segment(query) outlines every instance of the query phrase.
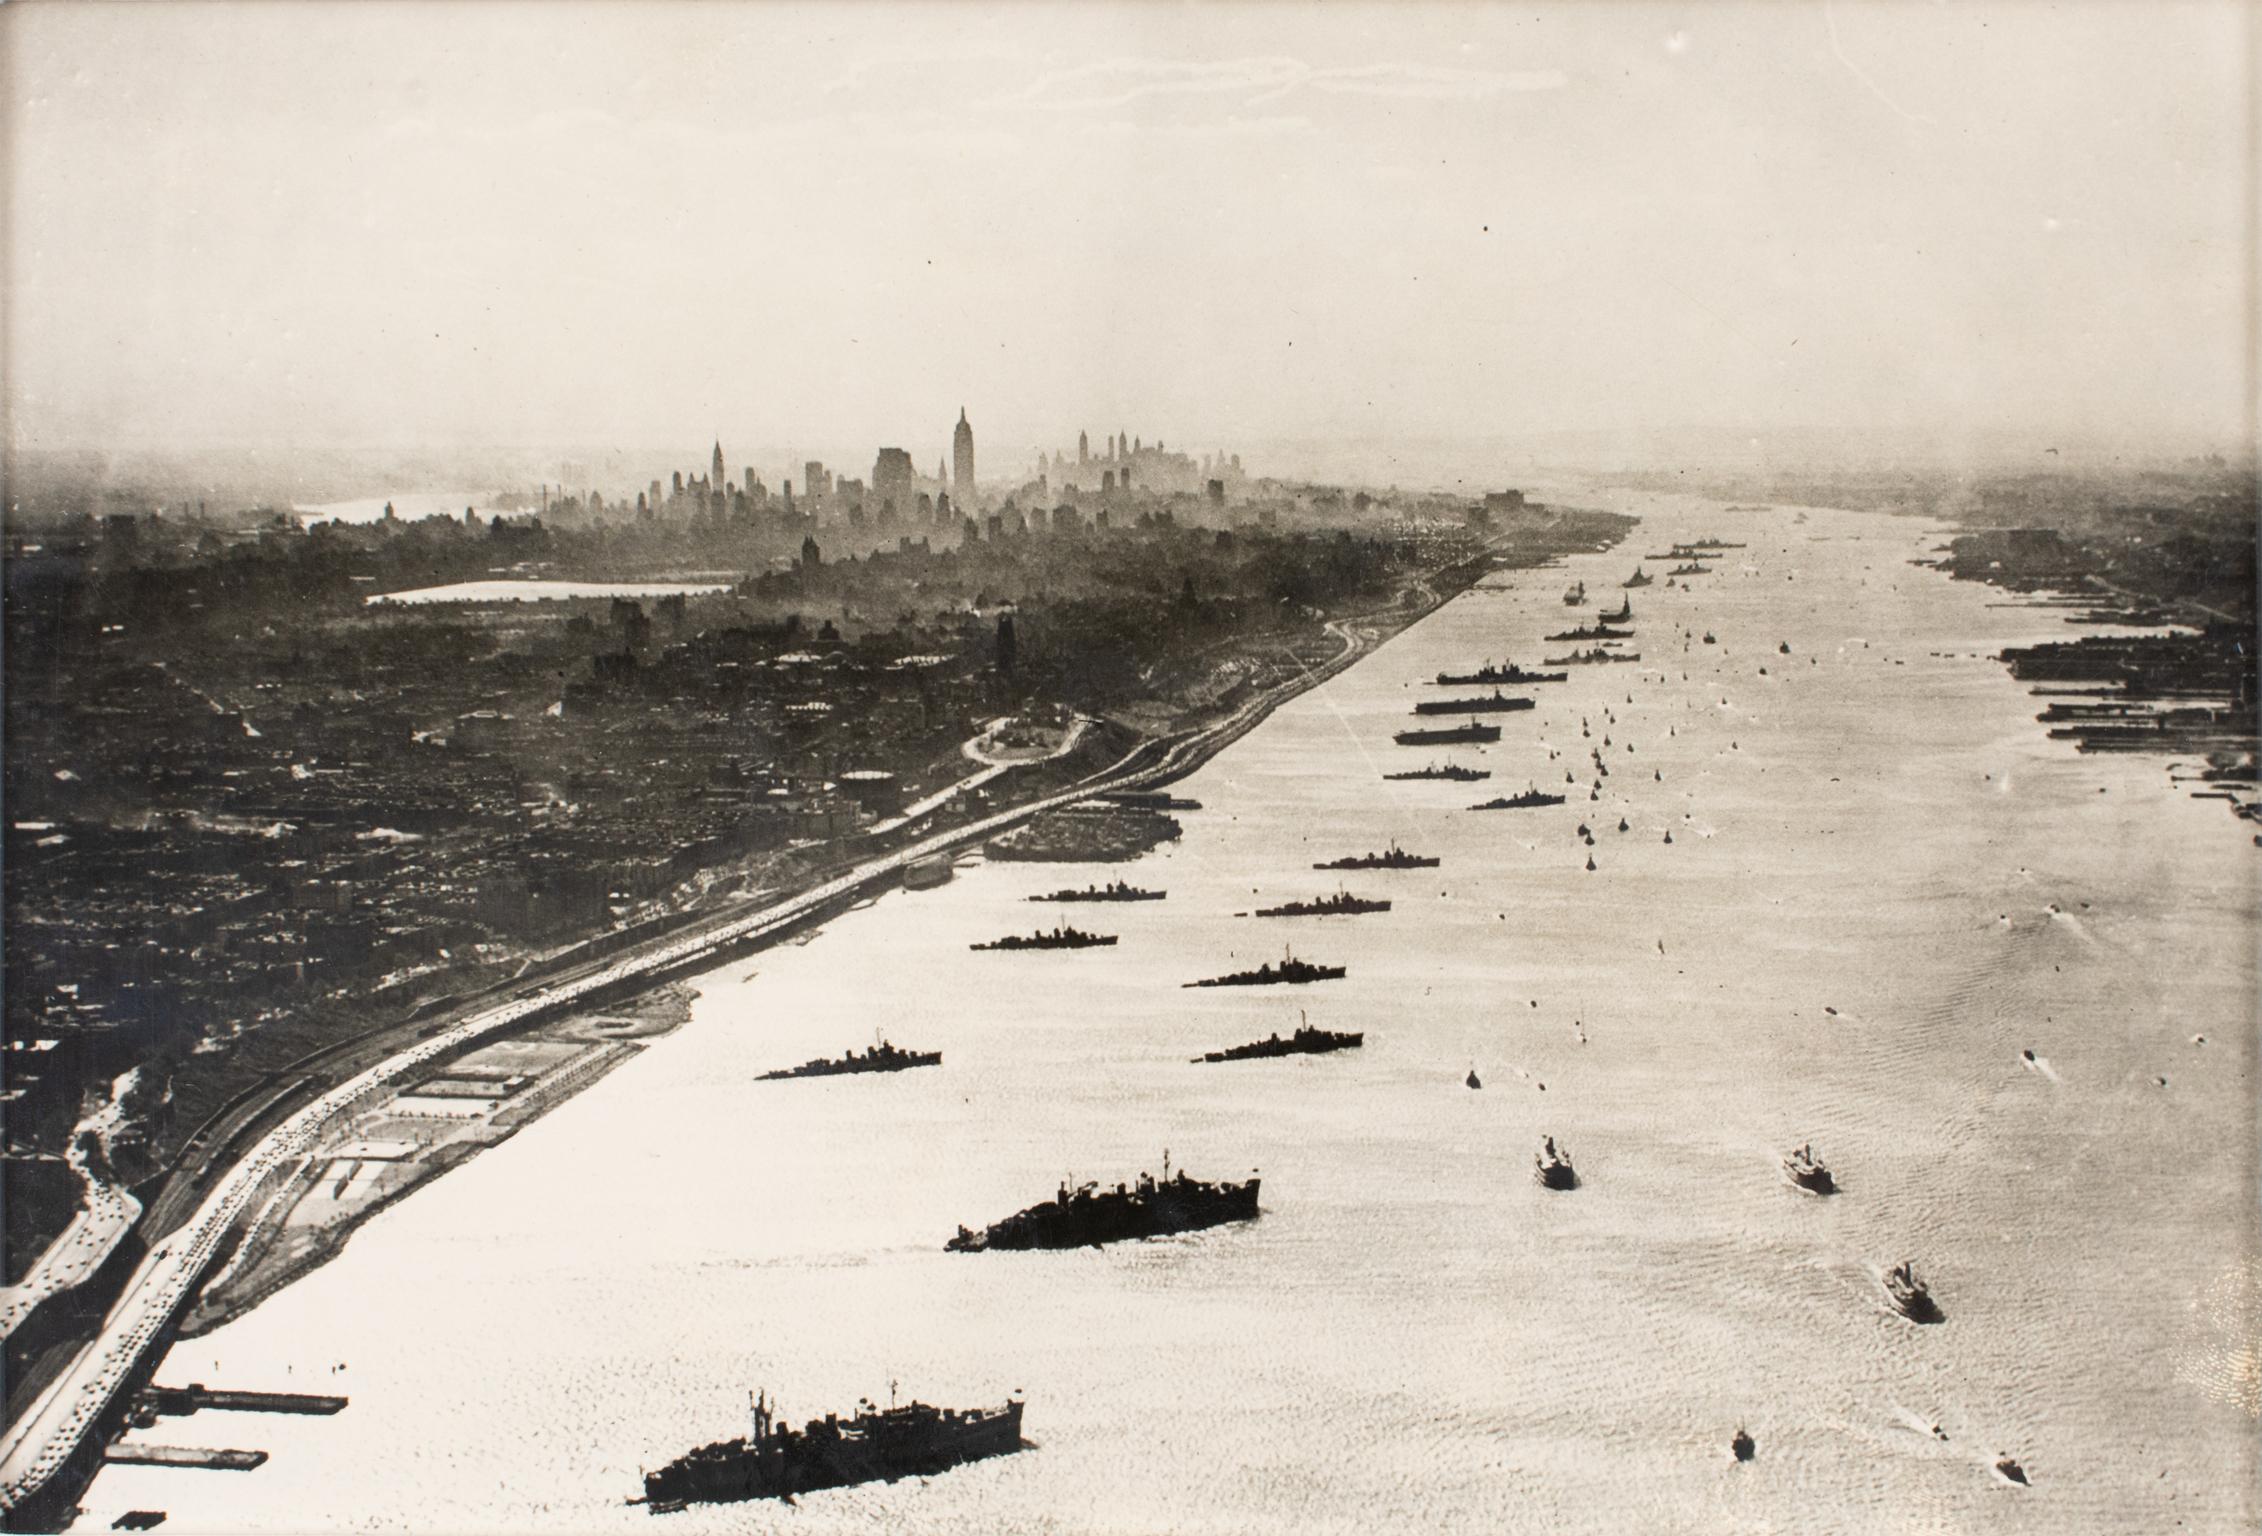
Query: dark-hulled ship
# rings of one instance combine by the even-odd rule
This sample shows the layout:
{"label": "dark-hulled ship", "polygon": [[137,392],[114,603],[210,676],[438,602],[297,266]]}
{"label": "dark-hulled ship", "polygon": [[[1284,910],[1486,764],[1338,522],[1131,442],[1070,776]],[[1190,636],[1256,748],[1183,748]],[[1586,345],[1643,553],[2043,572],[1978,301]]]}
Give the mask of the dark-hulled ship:
{"label": "dark-hulled ship", "polygon": [[1117,879],[1104,886],[1089,885],[1081,890],[1063,889],[1048,893],[1032,895],[1026,899],[1033,902],[1131,902],[1164,900],[1167,893],[1137,888]]}
{"label": "dark-hulled ship", "polygon": [[1363,1044],[1363,1032],[1339,1032],[1313,1028],[1305,1022],[1286,1040],[1276,1032],[1267,1039],[1208,1053],[1192,1059],[1196,1064],[1275,1058],[1298,1054],[1319,1054],[1358,1048]]}
{"label": "dark-hulled ship", "polygon": [[1173,1234],[1256,1217],[1260,1182],[1255,1176],[1241,1183],[1199,1181],[1183,1173],[1171,1174],[1166,1153],[1164,1178],[1158,1181],[1143,1172],[1130,1187],[1118,1183],[1111,1192],[1089,1182],[1072,1190],[1064,1181],[1054,1199],[1011,1215],[977,1233],[962,1225],[945,1246],[951,1252],[1072,1248]]}
{"label": "dark-hulled ship", "polygon": [[1582,581],[1575,584],[1565,592],[1563,599],[1564,603],[1569,606],[1576,606],[1584,604],[1587,599],[1586,590]]}
{"label": "dark-hulled ship", "polygon": [[1499,713],[1534,709],[1534,702],[1531,698],[1505,695],[1496,689],[1491,695],[1441,700],[1425,700],[1415,703],[1413,712],[1418,715]]}
{"label": "dark-hulled ship", "polygon": [[1440,857],[1419,855],[1406,852],[1393,841],[1385,852],[1354,855],[1314,864],[1314,868],[1320,870],[1403,869],[1437,867],[1442,863]]}
{"label": "dark-hulled ship", "polygon": [[1340,890],[1330,895],[1310,901],[1293,901],[1279,906],[1258,909],[1254,915],[1261,918],[1325,915],[1353,915],[1391,910],[1391,900],[1353,896],[1346,891]]}
{"label": "dark-hulled ship", "polygon": [[1792,1183],[1801,1188],[1820,1195],[1831,1195],[1838,1189],[1834,1177],[1829,1168],[1813,1155],[1810,1144],[1803,1144],[1783,1159],[1785,1173]]}
{"label": "dark-hulled ship", "polygon": [[1443,745],[1497,742],[1501,735],[1501,726],[1472,721],[1466,725],[1442,728],[1404,730],[1395,734],[1394,741],[1400,746],[1421,745]]}
{"label": "dark-hulled ship", "polygon": [[1419,769],[1386,774],[1382,777],[1387,781],[1430,780],[1445,780],[1461,782],[1470,782],[1488,779],[1491,771],[1452,764],[1431,764]]}
{"label": "dark-hulled ship", "polygon": [[896,1072],[913,1068],[940,1065],[942,1058],[941,1052],[906,1051],[883,1039],[878,1045],[862,1052],[851,1051],[841,1058],[813,1060],[796,1067],[775,1070],[758,1075],[758,1081],[866,1073]]}
{"label": "dark-hulled ship", "polygon": [[1011,951],[1063,949],[1116,945],[1119,936],[1089,933],[1067,925],[1057,925],[1051,932],[1040,931],[1029,935],[1008,935],[995,940],[969,945],[970,949],[978,951],[990,950]]}
{"label": "dark-hulled ship", "polygon": [[1562,642],[1588,640],[1610,641],[1634,638],[1632,631],[1614,628],[1601,621],[1568,630],[1551,634],[1545,637],[1549,642]]}
{"label": "dark-hulled ship", "polygon": [[1636,588],[1650,586],[1653,581],[1637,564],[1636,572],[1621,585],[1625,588]]}
{"label": "dark-hulled ship", "polygon": [[1200,988],[1286,984],[1300,984],[1344,978],[1347,967],[1319,965],[1300,960],[1284,950],[1284,959],[1277,964],[1267,961],[1257,968],[1184,983],[1181,988]]}
{"label": "dark-hulled ship", "polygon": [[1911,1262],[1905,1260],[1886,1273],[1883,1286],[1894,1309],[1909,1320],[1922,1324],[1938,1323],[1944,1320],[1943,1314],[1931,1295],[1928,1286],[1916,1275]]}
{"label": "dark-hulled ship", "polygon": [[1667,574],[1671,577],[1683,577],[1700,574],[1711,574],[1711,568],[1700,563],[1688,562],[1674,568]]}
{"label": "dark-hulled ship", "polygon": [[1630,622],[1633,616],[1629,598],[1622,598],[1620,606],[1617,610],[1598,614],[1598,620],[1603,623],[1621,623]]}
{"label": "dark-hulled ship", "polygon": [[1023,1402],[1013,1399],[994,1409],[951,1410],[916,1402],[883,1410],[867,1403],[846,1421],[830,1414],[797,1430],[774,1418],[766,1397],[756,1398],[752,1436],[705,1445],[644,1476],[644,1501],[656,1512],[673,1512],[693,1503],[737,1502],[770,1497],[784,1499],[803,1493],[876,1481],[937,1474],[965,1462],[1020,1451]]}
{"label": "dark-hulled ship", "polygon": [[1438,673],[1434,681],[1441,686],[1458,686],[1500,684],[1514,685],[1559,682],[1565,681],[1567,674],[1530,672],[1511,662],[1503,664],[1487,663],[1474,672],[1460,674]]}
{"label": "dark-hulled ship", "polygon": [[1548,658],[1548,665],[1573,665],[1636,662],[1641,660],[1640,654],[1614,652],[1597,646],[1557,658]]}
{"label": "dark-hulled ship", "polygon": [[1557,1147],[1551,1135],[1543,1138],[1542,1148],[1535,1154],[1535,1180],[1549,1190],[1570,1190],[1577,1187],[1578,1180],[1570,1158]]}
{"label": "dark-hulled ship", "polygon": [[1475,811],[1534,808],[1564,804],[1566,796],[1537,791],[1534,785],[1513,796],[1498,797],[1468,808]]}

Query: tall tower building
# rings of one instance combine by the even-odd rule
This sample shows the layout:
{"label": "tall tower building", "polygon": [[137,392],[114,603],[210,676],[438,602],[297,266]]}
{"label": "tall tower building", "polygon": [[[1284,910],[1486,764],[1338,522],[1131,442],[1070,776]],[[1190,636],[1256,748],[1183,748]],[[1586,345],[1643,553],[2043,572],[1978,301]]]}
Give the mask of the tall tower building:
{"label": "tall tower building", "polygon": [[1089,463],[1089,452],[1088,433],[1080,430],[1078,444],[1078,465],[1083,465]]}
{"label": "tall tower building", "polygon": [[726,489],[728,484],[728,478],[726,473],[723,453],[718,439],[714,446],[712,458],[710,485],[716,489]]}
{"label": "tall tower building", "polygon": [[953,435],[953,490],[959,505],[972,505],[975,499],[975,465],[973,432],[962,405],[961,416]]}

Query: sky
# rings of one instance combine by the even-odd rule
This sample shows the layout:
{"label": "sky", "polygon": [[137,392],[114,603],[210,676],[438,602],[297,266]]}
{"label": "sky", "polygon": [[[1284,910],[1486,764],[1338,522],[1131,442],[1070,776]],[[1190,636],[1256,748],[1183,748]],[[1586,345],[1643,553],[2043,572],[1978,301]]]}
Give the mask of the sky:
{"label": "sky", "polygon": [[778,466],[819,455],[858,467],[884,442],[933,465],[964,405],[989,458],[1123,430],[1196,450],[1401,441],[1475,447],[1576,433],[1782,435],[1826,443],[2016,437],[2230,445],[2252,440],[2256,13],[2239,3],[1254,5],[390,3],[30,4],[0,9],[6,56],[6,428],[13,448],[704,447]]}

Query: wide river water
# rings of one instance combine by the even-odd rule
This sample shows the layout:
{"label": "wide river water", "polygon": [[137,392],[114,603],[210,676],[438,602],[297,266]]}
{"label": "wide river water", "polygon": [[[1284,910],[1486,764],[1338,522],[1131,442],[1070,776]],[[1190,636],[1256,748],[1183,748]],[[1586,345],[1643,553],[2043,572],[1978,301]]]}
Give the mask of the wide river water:
{"label": "wide river water", "polygon": [[[132,1506],[170,1510],[169,1530],[1059,1531],[1994,1532],[2251,1531],[2257,1519],[2254,1035],[2257,849],[2220,802],[2191,800],[2155,757],[2085,756],[2047,737],[1996,651],[2069,632],[2056,615],[1912,565],[1941,535],[1912,519],[1596,495],[1645,519],[1616,551],[1490,579],[1287,707],[1183,784],[1185,838],[1127,869],[997,864],[877,904],[705,977],[692,1022],[543,1120],[370,1223],[337,1260],[225,1329],[174,1348],[158,1379],[350,1394],[335,1419],[203,1412],[136,1437],[271,1451],[251,1474],[110,1467],[90,1490],[88,1527]],[[749,1390],[765,1386],[790,1420],[887,1397],[890,1382],[928,1401],[969,1407],[1025,1392],[1031,1450],[927,1479],[658,1517],[627,1504],[645,1468],[743,1428]],[[1197,1177],[1264,1175],[1260,1219],[1179,1239],[1070,1252],[950,1256],[944,1239],[1050,1195],[1061,1178],[1127,1180],[1169,1152]],[[1632,593],[1642,664],[1575,668],[1485,750],[1393,747],[1435,672],[1570,650],[1539,638],[1614,604],[1638,560],[1659,583]],[[1236,913],[1337,888],[1313,863],[1397,841],[1443,868],[1340,877],[1396,906],[1373,916],[1274,922]],[[945,1052],[940,1071],[757,1084],[755,1074],[872,1040]],[[1297,1023],[1367,1031],[1362,1051],[1213,1067],[1187,1058]],[[1307,987],[1184,991],[1179,983],[1278,956],[1287,940],[1349,978]],[[1067,917],[1122,938],[1111,950],[976,955],[968,944]],[[1947,1321],[1915,1327],[1883,1305],[1881,1271],[1906,1256],[1929,1278]],[[1024,897],[1117,874],[1169,891],[1164,903],[1059,908]],[[1680,591],[1650,553],[1705,534],[1748,544]],[[1778,1158],[1809,1139],[1844,1182],[1827,1201],[1789,1187]],[[1530,1175],[1543,1132],[1576,1158],[1584,1187],[1549,1194]],[[1487,783],[1383,782],[1382,773],[1448,757],[1493,770]],[[1558,809],[1471,813],[1470,804],[1535,782],[1573,795]],[[1993,1474],[2000,1454],[2024,1463],[2028,1488]]]}

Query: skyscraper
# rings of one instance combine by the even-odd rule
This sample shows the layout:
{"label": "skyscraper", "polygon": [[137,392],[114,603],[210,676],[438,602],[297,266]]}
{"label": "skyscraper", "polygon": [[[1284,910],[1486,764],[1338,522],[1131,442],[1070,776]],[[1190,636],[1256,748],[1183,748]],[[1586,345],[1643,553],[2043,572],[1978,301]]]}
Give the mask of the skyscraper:
{"label": "skyscraper", "polygon": [[1080,430],[1078,444],[1078,460],[1079,466],[1089,462],[1089,452],[1088,433]]}
{"label": "skyscraper", "polygon": [[962,405],[960,420],[953,433],[953,490],[960,505],[972,505],[975,499],[975,466],[973,433]]}
{"label": "skyscraper", "polygon": [[717,489],[727,488],[728,478],[726,473],[723,453],[718,439],[714,445],[711,470],[710,486]]}

